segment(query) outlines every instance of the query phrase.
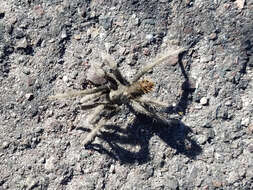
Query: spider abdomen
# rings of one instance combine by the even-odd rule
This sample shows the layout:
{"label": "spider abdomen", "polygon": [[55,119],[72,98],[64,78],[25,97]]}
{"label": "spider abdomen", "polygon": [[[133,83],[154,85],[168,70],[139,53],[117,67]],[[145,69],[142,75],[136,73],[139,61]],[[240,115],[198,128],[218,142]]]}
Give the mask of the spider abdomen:
{"label": "spider abdomen", "polygon": [[136,82],[132,84],[132,85],[128,87],[127,92],[128,96],[131,97],[138,97],[150,92],[151,91],[153,90],[154,84],[153,82],[147,79],[142,79],[144,80],[138,81]]}

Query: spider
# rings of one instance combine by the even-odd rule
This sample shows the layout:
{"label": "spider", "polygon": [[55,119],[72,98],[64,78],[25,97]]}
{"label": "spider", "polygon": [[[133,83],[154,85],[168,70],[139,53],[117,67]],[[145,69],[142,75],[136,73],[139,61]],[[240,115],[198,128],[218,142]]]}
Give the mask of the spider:
{"label": "spider", "polygon": [[[167,53],[152,63],[144,67],[134,78],[131,82],[130,82],[123,76],[118,68],[116,63],[114,59],[108,54],[104,55],[104,59],[105,63],[109,66],[111,72],[105,72],[105,77],[108,82],[104,85],[91,89],[82,90],[82,91],[69,92],[65,94],[57,94],[48,98],[53,99],[57,99],[68,98],[78,96],[85,96],[85,102],[91,102],[81,106],[90,109],[94,108],[94,112],[90,116],[87,121],[95,127],[91,131],[86,137],[82,143],[85,146],[91,143],[95,138],[103,126],[105,126],[108,120],[114,116],[121,107],[121,106],[126,105],[132,111],[140,114],[145,115],[158,121],[163,123],[168,124],[168,120],[155,112],[147,107],[154,107],[158,106],[165,107],[169,106],[166,103],[155,100],[148,98],[142,96],[152,91],[154,87],[154,83],[148,79],[141,79],[147,72],[151,70],[157,65],[163,62],[172,56],[178,55],[186,50],[185,48],[180,48],[176,50]],[[103,97],[101,101],[93,101],[101,97]]]}

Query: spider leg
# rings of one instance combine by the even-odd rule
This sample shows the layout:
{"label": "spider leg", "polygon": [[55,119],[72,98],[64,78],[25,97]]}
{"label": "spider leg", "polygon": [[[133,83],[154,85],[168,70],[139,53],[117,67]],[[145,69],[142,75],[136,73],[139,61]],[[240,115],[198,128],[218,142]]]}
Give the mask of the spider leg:
{"label": "spider leg", "polygon": [[159,115],[152,111],[148,110],[138,102],[134,100],[131,100],[130,103],[131,106],[135,112],[145,115],[158,121],[166,125],[170,124],[170,120],[166,119],[163,117]]}
{"label": "spider leg", "polygon": [[93,102],[91,103],[83,104],[79,107],[81,107],[81,109],[86,110],[87,109],[91,109],[101,105],[106,105],[109,103],[107,102]]}
{"label": "spider leg", "polygon": [[82,103],[88,102],[99,97],[101,97],[104,92],[102,91],[100,92],[99,92],[92,94],[86,96],[79,101]]}
{"label": "spider leg", "polygon": [[102,56],[104,61],[106,62],[112,71],[112,72],[116,79],[116,81],[118,81],[123,85],[129,86],[130,84],[127,80],[121,73],[117,66],[117,64],[114,58],[108,54],[106,53],[105,52]]}
{"label": "spider leg", "polygon": [[164,102],[163,102],[153,99],[142,97],[134,100],[138,101],[136,102],[147,104],[149,105],[150,104],[155,106],[168,107],[168,104]]}
{"label": "spider leg", "polygon": [[103,118],[96,124],[95,128],[93,128],[91,132],[88,134],[82,142],[82,145],[85,146],[88,144],[92,141],[93,141],[100,129],[106,124],[106,120]]}
{"label": "spider leg", "polygon": [[74,97],[79,96],[83,96],[96,93],[100,92],[104,92],[109,90],[107,86],[100,86],[102,87],[98,87],[93,89],[89,89],[78,91],[74,91],[61,94],[57,94],[53,96],[49,96],[48,98],[52,100],[55,99],[71,98]]}
{"label": "spider leg", "polygon": [[[105,105],[99,105],[95,110],[91,118],[88,119],[89,123],[90,123],[96,126],[91,130],[91,131],[86,137],[83,141],[82,144],[84,146],[88,144],[92,141],[93,141],[96,136],[99,132],[101,128],[105,125],[107,120],[111,118],[114,115],[110,113],[110,115],[108,117],[104,118],[101,117],[105,117],[101,114],[105,108]],[[112,108],[114,108],[113,106]]]}
{"label": "spider leg", "polygon": [[94,112],[88,120],[89,123],[95,125],[95,126],[91,131],[85,138],[82,143],[82,145],[86,145],[93,140],[99,131],[104,125],[105,123],[105,119],[101,118],[101,114],[103,110],[105,107],[104,105],[101,105],[97,106]]}
{"label": "spider leg", "polygon": [[132,82],[132,83],[137,81],[145,74],[152,69],[157,65],[163,62],[169,58],[169,57],[177,55],[185,51],[187,49],[183,48],[180,48],[180,49],[170,52],[169,52],[151,64],[148,65],[144,67],[140,73],[138,73]]}
{"label": "spider leg", "polygon": [[[151,99],[142,97],[134,100],[137,102],[145,108],[145,107],[148,108],[148,107],[157,109],[162,108],[169,108],[169,104],[164,102],[159,101],[154,99]],[[176,114],[172,115],[171,113],[170,118],[170,120],[177,120],[179,115],[180,114]],[[148,109],[146,109],[150,112],[154,113],[154,111]],[[159,115],[158,113],[157,115]]]}
{"label": "spider leg", "polygon": [[98,105],[95,109],[91,116],[88,118],[88,122],[91,124],[95,124],[96,123],[101,119],[101,114],[102,116],[101,112],[102,113],[105,107],[105,105]]}

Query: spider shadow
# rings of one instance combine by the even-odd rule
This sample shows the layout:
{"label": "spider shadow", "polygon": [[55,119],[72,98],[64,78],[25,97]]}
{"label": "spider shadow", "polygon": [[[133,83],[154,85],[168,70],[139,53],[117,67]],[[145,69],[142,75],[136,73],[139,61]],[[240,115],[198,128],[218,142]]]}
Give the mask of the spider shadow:
{"label": "spider shadow", "polygon": [[[152,119],[145,116],[139,115],[133,124],[128,126],[125,130],[116,125],[110,125],[106,126],[107,131],[102,132],[97,136],[107,142],[110,148],[106,149],[100,144],[92,143],[85,148],[97,151],[102,154],[106,154],[112,158],[126,164],[138,163],[141,164],[148,162],[151,158],[149,148],[149,142],[152,136],[156,135],[159,136],[162,141],[172,148],[176,150],[176,154],[182,154],[194,160],[196,156],[202,152],[201,148],[194,140],[190,138],[191,129],[178,120],[174,120],[171,124],[166,125],[152,122]],[[137,146],[138,151],[135,151]]]}

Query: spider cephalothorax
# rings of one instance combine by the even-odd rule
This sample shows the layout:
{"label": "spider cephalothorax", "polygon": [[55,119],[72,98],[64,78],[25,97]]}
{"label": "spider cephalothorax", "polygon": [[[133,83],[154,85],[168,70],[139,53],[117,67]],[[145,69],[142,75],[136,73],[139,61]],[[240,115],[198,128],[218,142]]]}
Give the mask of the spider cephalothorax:
{"label": "spider cephalothorax", "polygon": [[[125,105],[135,112],[138,113],[143,114],[156,120],[166,123],[169,121],[146,107],[153,106],[161,106],[165,107],[168,106],[167,104],[159,101],[148,98],[142,96],[152,91],[154,87],[154,83],[148,79],[141,79],[142,76],[149,71],[155,66],[167,60],[171,56],[175,56],[186,50],[183,48],[179,49],[166,54],[153,63],[144,67],[141,72],[136,75],[134,79],[130,82],[122,76],[121,72],[117,69],[116,63],[110,55],[104,55],[104,60],[109,66],[112,72],[105,72],[105,78],[107,79],[108,83],[97,88],[63,94],[58,94],[49,98],[52,99],[57,99],[70,97],[77,96],[85,96],[85,100],[86,104],[82,107],[91,108],[95,108],[94,112],[88,120],[88,121],[95,126],[87,136],[83,142],[83,145],[86,145],[92,141],[96,136],[99,131],[116,112],[115,110],[119,109],[121,105]],[[102,96],[101,101],[91,101],[98,98]]]}

